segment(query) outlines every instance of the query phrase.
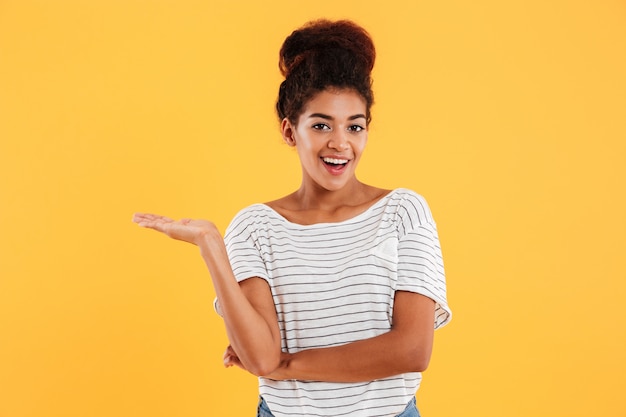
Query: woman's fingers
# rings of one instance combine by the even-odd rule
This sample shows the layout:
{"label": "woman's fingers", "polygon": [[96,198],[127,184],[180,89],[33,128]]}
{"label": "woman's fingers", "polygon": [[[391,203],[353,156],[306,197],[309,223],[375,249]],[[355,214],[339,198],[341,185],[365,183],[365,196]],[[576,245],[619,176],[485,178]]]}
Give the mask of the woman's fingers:
{"label": "woman's fingers", "polygon": [[141,221],[154,221],[173,222],[174,220],[168,217],[149,213],[135,213],[133,217],[133,222],[137,223]]}
{"label": "woman's fingers", "polygon": [[169,223],[173,223],[175,221],[169,217],[147,213],[135,213],[133,217],[133,222],[142,227],[153,228],[159,230],[165,225]]}
{"label": "woman's fingers", "polygon": [[226,349],[223,355],[223,362],[224,366],[228,368],[228,367],[237,366],[245,370],[245,368],[239,359],[236,353],[230,344]]}
{"label": "woman's fingers", "polygon": [[232,351],[233,353],[231,346],[229,345],[226,349],[223,355],[223,363],[225,367],[230,367],[233,365],[232,362]]}

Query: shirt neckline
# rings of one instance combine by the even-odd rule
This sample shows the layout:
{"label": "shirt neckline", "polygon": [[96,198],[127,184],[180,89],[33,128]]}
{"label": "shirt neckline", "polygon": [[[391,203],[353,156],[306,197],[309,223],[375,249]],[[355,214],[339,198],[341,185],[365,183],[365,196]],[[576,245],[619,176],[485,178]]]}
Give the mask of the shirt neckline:
{"label": "shirt neckline", "polygon": [[377,200],[361,212],[347,219],[336,222],[324,222],[308,224],[302,224],[290,221],[274,209],[266,204],[264,203],[258,203],[257,205],[261,206],[273,214],[273,216],[277,218],[281,221],[291,226],[299,228],[309,228],[333,226],[339,226],[354,222],[367,215],[376,208],[385,204],[390,199],[393,194],[397,193],[401,189],[397,188],[392,190]]}

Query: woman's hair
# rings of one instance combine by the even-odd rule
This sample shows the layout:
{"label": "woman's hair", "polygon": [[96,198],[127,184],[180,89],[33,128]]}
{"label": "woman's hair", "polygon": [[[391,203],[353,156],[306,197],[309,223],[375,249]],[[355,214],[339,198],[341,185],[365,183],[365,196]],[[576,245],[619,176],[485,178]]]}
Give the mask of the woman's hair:
{"label": "woman's hair", "polygon": [[333,21],[325,20],[317,20],[308,23],[296,30],[286,38],[280,50],[279,65],[280,70],[285,79],[280,86],[276,108],[280,120],[286,118],[295,124],[308,100],[318,93],[328,88],[353,89],[361,95],[366,103],[366,115],[368,125],[371,119],[370,111],[373,101],[371,73],[375,59],[375,49],[371,38],[365,29],[348,20]]}

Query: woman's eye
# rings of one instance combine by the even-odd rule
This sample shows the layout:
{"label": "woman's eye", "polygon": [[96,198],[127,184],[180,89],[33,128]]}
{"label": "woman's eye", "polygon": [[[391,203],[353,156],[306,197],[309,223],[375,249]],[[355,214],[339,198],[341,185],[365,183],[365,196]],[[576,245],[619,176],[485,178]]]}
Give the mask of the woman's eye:
{"label": "woman's eye", "polygon": [[349,127],[349,130],[353,132],[360,132],[364,130],[364,128],[362,126],[358,125],[353,125]]}
{"label": "woman's eye", "polygon": [[321,123],[311,126],[314,128],[312,129],[321,130],[328,130],[331,128],[328,125]]}

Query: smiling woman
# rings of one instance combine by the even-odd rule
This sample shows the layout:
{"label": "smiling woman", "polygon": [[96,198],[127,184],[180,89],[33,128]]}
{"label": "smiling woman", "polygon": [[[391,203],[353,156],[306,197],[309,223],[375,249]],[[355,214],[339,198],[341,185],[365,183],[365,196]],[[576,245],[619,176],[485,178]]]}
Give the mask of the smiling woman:
{"label": "smiling woman", "polygon": [[287,37],[281,50],[280,68],[284,76],[276,106],[284,141],[297,150],[303,173],[299,189],[275,201],[249,206],[235,215],[223,239],[213,222],[187,219],[177,221],[153,214],[135,214],[136,223],[198,246],[210,273],[217,296],[216,308],[223,318],[230,343],[224,355],[224,365],[239,367],[259,377],[260,400],[257,415],[282,417],[309,416],[419,416],[414,395],[430,359],[435,328],[445,325],[450,319],[441,251],[435,223],[425,199],[409,189],[386,190],[358,181],[355,170],[366,147],[373,97],[370,74],[375,60],[374,44],[364,29],[349,21],[319,21],[307,24]]}
{"label": "smiling woman", "polygon": [[284,140],[288,145],[296,147],[302,165],[303,175],[303,181],[310,181],[328,190],[335,190],[343,188],[347,182],[356,178],[354,171],[367,142],[366,104],[362,97],[353,90],[347,90],[327,89],[319,93],[309,100],[295,125],[286,117],[282,123],[282,129]]}

